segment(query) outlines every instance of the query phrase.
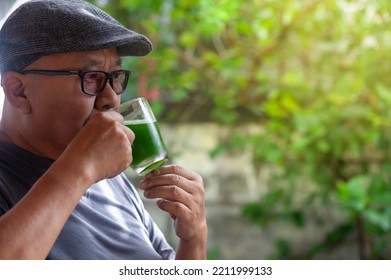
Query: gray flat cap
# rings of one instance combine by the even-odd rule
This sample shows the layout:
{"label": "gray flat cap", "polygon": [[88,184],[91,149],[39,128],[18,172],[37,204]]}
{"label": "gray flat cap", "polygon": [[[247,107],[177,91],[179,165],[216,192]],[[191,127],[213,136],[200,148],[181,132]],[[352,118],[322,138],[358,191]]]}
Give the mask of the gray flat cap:
{"label": "gray flat cap", "polygon": [[107,13],[95,6],[82,0],[30,0],[14,11],[5,22],[0,32],[0,73],[3,74],[8,71],[21,69],[43,56],[59,53],[90,51],[117,47],[120,56],[142,56],[152,52],[152,45],[149,39],[144,36],[126,28]]}

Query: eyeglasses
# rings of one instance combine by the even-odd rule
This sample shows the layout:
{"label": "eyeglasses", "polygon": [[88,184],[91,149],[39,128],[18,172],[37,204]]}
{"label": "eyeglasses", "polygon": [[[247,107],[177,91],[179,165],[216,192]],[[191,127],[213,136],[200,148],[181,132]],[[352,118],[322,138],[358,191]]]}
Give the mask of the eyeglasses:
{"label": "eyeglasses", "polygon": [[105,87],[108,81],[111,87],[117,95],[121,94],[125,91],[131,72],[126,70],[119,70],[113,71],[108,73],[103,71],[68,71],[46,70],[24,70],[22,71],[18,71],[18,73],[23,74],[38,74],[52,76],[64,75],[75,76],[79,76],[81,83],[81,88],[84,93],[88,95],[95,96],[99,95]]}

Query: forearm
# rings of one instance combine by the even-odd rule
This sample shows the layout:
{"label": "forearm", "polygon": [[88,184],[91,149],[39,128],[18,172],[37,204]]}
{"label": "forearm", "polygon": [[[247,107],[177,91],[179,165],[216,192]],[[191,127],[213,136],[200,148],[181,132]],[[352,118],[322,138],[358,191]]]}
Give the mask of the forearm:
{"label": "forearm", "polygon": [[86,188],[88,180],[82,176],[75,176],[74,169],[58,164],[54,163],[50,169],[36,183],[22,200],[4,215],[0,219],[0,259],[45,259],[68,218],[80,199]]}

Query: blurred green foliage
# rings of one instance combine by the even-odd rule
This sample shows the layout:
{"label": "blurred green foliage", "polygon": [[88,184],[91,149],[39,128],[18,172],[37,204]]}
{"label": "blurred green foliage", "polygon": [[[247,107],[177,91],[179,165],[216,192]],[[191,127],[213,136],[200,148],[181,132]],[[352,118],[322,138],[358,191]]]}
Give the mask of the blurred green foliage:
{"label": "blurred green foliage", "polygon": [[[323,238],[322,242],[310,245],[305,251],[295,253],[287,239],[276,236],[276,251],[270,258],[314,258],[321,252],[335,248],[348,238],[356,238],[359,258],[368,259],[391,258],[389,242],[391,223],[391,78],[391,2],[387,0],[247,0],[191,0],[185,1],[165,0],[100,0],[100,4],[122,23],[150,37],[154,44],[154,51],[148,57],[126,60],[126,66],[136,72],[125,99],[137,94],[147,96],[153,103],[159,118],[167,122],[190,122],[213,121],[232,126],[244,125],[249,122],[257,124],[263,129],[251,135],[233,137],[231,143],[227,143],[231,149],[252,148],[255,170],[272,167],[275,171],[269,182],[270,188],[259,202],[244,206],[243,215],[263,227],[279,222],[287,222],[303,229],[314,217],[320,225],[328,222],[313,209],[334,209],[340,221]],[[221,146],[211,153],[215,156],[227,149]]]}

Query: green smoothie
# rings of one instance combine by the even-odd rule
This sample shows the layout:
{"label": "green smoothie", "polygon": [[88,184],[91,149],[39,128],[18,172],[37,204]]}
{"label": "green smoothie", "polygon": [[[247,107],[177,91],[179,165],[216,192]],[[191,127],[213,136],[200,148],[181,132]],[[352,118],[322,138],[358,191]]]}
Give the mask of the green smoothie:
{"label": "green smoothie", "polygon": [[135,135],[135,139],[132,145],[132,153],[133,160],[130,166],[139,174],[145,174],[152,170],[161,166],[165,163],[167,159],[167,155],[166,151],[161,135],[158,125],[156,121],[152,122],[146,122],[143,120],[127,120],[124,124],[133,131]]}

